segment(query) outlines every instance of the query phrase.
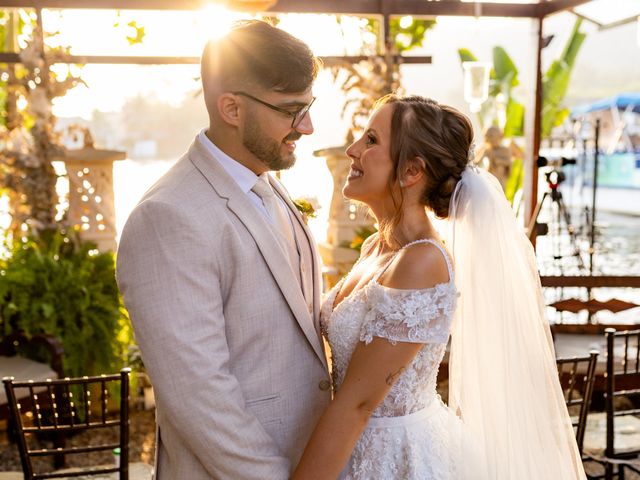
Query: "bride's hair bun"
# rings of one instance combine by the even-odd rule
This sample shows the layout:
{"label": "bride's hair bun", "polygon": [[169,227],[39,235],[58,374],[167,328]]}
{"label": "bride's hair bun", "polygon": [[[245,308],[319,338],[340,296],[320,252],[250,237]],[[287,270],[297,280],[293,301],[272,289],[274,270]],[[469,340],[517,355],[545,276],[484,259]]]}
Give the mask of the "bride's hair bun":
{"label": "bride's hair bun", "polygon": [[426,185],[421,197],[422,203],[439,217],[445,219],[448,215],[450,202],[455,188],[470,160],[470,153],[473,141],[473,128],[469,119],[455,108],[439,104],[433,100],[418,96],[401,97],[392,94],[380,99],[379,104],[389,103],[393,105],[391,125],[391,157],[395,167],[395,173],[389,182],[395,182],[406,169],[407,162],[419,158],[423,160],[425,167]]}
{"label": "bride's hair bun", "polygon": [[424,201],[425,205],[434,212],[437,217],[442,218],[447,218],[451,199],[460,178],[452,175],[443,180],[440,185],[435,188],[426,196],[426,191]]}

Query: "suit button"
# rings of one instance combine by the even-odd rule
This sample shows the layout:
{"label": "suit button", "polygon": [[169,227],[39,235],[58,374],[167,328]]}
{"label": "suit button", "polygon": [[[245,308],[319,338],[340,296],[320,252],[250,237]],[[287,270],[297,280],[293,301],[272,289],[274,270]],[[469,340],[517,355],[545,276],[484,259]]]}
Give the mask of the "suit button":
{"label": "suit button", "polygon": [[320,390],[325,391],[329,390],[331,386],[330,382],[327,380],[323,380],[319,382],[319,386],[318,384]]}

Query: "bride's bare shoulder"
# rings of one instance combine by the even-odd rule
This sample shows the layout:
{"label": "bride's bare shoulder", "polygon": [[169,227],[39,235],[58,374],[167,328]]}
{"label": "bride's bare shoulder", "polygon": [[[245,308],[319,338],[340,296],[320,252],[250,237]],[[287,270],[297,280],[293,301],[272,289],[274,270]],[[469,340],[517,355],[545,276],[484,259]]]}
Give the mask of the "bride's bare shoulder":
{"label": "bride's bare shoulder", "polygon": [[446,283],[450,280],[447,262],[443,253],[437,246],[429,242],[415,244],[401,250],[387,270],[378,281],[383,285],[391,288],[413,290],[411,289],[426,289],[442,283]]}

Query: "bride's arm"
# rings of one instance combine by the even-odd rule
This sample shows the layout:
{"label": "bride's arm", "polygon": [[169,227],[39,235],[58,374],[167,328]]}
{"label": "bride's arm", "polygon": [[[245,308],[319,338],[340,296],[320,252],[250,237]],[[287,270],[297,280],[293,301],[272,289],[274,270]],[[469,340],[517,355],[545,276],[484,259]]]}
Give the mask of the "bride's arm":
{"label": "bride's arm", "polygon": [[306,448],[301,460],[292,476],[292,480],[312,479],[316,480],[325,479],[335,480],[339,476],[371,414],[387,394],[399,376],[423,346],[419,344],[402,342],[394,345],[382,338],[374,338],[370,344],[366,345],[362,342],[355,349],[343,383],[317,425]]}
{"label": "bride's arm", "polygon": [[[392,343],[375,335],[370,343],[360,342],[352,355],[344,380],[334,398],[317,425],[298,465],[293,474],[292,480],[315,479],[337,479],[372,413],[383,400],[406,367],[409,366],[424,344],[399,341]],[[403,251],[381,279],[384,285],[397,289],[424,289],[448,281],[448,268],[442,256],[433,246],[418,245]]]}

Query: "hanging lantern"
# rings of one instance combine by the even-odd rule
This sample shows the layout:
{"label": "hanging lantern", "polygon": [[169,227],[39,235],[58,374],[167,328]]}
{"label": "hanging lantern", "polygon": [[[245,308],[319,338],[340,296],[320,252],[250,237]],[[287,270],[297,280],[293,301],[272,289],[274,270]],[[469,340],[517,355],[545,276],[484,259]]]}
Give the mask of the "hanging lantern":
{"label": "hanging lantern", "polygon": [[63,157],[55,159],[64,162],[69,183],[69,207],[66,220],[69,224],[79,228],[81,238],[86,241],[94,242],[100,251],[116,251],[116,246],[115,206],[113,186],[113,161],[123,160],[127,158],[126,152],[96,149],[90,144],[81,149],[66,151]]}
{"label": "hanging lantern", "polygon": [[466,102],[470,104],[471,111],[475,113],[479,112],[482,104],[488,99],[489,91],[489,77],[491,64],[484,62],[463,62],[464,80],[464,98]]}

